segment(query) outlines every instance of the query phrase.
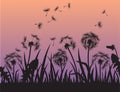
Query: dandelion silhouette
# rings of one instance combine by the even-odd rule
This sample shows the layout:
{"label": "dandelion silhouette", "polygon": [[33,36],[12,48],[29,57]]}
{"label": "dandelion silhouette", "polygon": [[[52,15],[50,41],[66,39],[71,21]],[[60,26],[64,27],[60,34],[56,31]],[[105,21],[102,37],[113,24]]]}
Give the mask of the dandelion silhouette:
{"label": "dandelion silhouette", "polygon": [[44,16],[47,16],[49,11],[50,11],[50,8],[45,9],[43,11],[47,14]]}
{"label": "dandelion silhouette", "polygon": [[53,16],[51,16],[51,20],[47,22],[50,23],[52,21],[56,21],[56,18]]}
{"label": "dandelion silhouette", "polygon": [[64,43],[64,46],[67,50],[69,47],[73,47],[71,48],[75,49],[76,45],[72,38],[73,37],[71,37],[67,35],[67,36],[61,38],[60,43]]}
{"label": "dandelion silhouette", "polygon": [[3,58],[5,59],[5,62],[8,68],[12,69],[11,65],[15,65],[17,61],[19,64],[22,64],[22,58],[18,53],[14,52],[12,53],[11,53],[5,56],[7,57]]}
{"label": "dandelion silhouette", "polygon": [[104,11],[103,9],[102,14],[105,14],[107,16],[109,15],[107,14],[105,9]]}
{"label": "dandelion silhouette", "polygon": [[[76,46],[76,44],[73,39],[73,38],[67,35],[67,36],[61,38],[60,40],[60,44],[64,43],[62,44],[64,44],[64,48],[67,49],[73,61],[73,64],[71,62],[71,65],[74,65],[73,68],[75,73],[77,73],[77,67],[75,61],[75,60],[70,49],[70,47],[74,50]],[[76,77],[77,79],[77,74]]]}
{"label": "dandelion silhouette", "polygon": [[53,55],[53,62],[57,65],[62,68],[65,67],[65,66],[67,62],[68,58],[66,54],[66,51],[62,50],[63,49],[58,49],[58,52]]}
{"label": "dandelion silhouette", "polygon": [[98,65],[99,63],[99,71],[100,75],[99,73],[100,77],[100,81],[102,76],[101,75],[102,72],[100,71],[105,68],[107,66],[110,59],[108,55],[102,52],[99,52],[95,54],[94,56],[93,54],[92,61],[91,67],[94,63],[97,63],[95,62],[96,60]]}
{"label": "dandelion silhouette", "polygon": [[88,50],[87,57],[88,61],[87,59],[88,65],[89,66],[90,65],[89,62],[89,53],[91,49],[96,47],[99,41],[99,39],[97,35],[91,32],[89,33],[85,33],[82,38],[81,41],[82,44],[84,48]]}
{"label": "dandelion silhouette", "polygon": [[96,62],[94,61],[98,61],[98,64],[102,66],[102,69],[104,69],[107,65],[110,59],[108,55],[108,54],[101,52],[96,53],[94,56],[93,54],[92,61],[92,65]]}
{"label": "dandelion silhouette", "polygon": [[52,41],[53,41],[52,47],[53,45],[54,47],[54,42],[56,39],[57,38],[53,37],[49,39]]}
{"label": "dandelion silhouette", "polygon": [[24,46],[22,47],[27,49],[29,46],[31,48],[32,47],[36,48],[34,49],[37,50],[40,44],[39,42],[40,40],[38,36],[36,35],[31,34],[31,36],[33,39],[29,41],[29,39],[28,41],[26,37],[26,41],[21,43],[21,44]]}
{"label": "dandelion silhouette", "polygon": [[[22,57],[17,53],[13,53],[15,52],[11,53],[5,56],[7,57],[4,58],[5,62],[5,67],[6,67],[8,72],[11,77],[11,82],[15,82],[19,79],[16,79],[16,78],[18,74],[18,70],[15,68],[17,64],[22,66]],[[10,72],[11,70],[12,72],[13,73]]]}
{"label": "dandelion silhouette", "polygon": [[25,42],[22,42],[23,48],[28,49],[29,47],[29,54],[28,59],[28,63],[29,65],[31,54],[32,49],[33,47],[35,51],[39,49],[40,45],[40,40],[38,36],[36,35],[31,34],[32,40],[27,40],[27,38]]}

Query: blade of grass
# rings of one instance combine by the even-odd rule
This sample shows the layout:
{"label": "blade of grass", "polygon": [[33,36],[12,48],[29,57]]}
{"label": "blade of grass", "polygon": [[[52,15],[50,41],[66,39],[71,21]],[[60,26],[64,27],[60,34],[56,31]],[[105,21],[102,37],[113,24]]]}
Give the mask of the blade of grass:
{"label": "blade of grass", "polygon": [[26,56],[24,52],[24,61],[25,69],[27,69],[27,67]]}
{"label": "blade of grass", "polygon": [[17,83],[19,78],[18,71],[20,70],[16,70],[15,75],[15,83]]}
{"label": "blade of grass", "polygon": [[95,81],[99,80],[98,79],[98,75],[97,66],[95,64]]}
{"label": "blade of grass", "polygon": [[50,62],[50,74],[51,82],[53,80],[54,82],[55,76],[55,70],[54,66],[52,62],[52,53],[50,59],[48,56],[48,58]]}
{"label": "blade of grass", "polygon": [[10,77],[11,82],[13,82],[13,80],[12,75],[7,67],[6,68],[8,73]]}
{"label": "blade of grass", "polygon": [[43,83],[44,71],[45,64],[47,55],[50,47],[50,44],[47,49],[43,60],[41,69],[40,74],[40,78],[39,79],[40,83]]}
{"label": "blade of grass", "polygon": [[79,50],[78,48],[78,62],[83,75],[86,82],[87,82],[87,80],[84,69],[82,63]]}

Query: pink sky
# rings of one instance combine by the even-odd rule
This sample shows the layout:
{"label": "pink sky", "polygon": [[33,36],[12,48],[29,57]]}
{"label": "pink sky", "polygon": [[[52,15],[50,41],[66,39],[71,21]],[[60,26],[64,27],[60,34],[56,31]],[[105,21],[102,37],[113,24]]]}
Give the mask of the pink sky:
{"label": "pink sky", "polygon": [[[106,50],[105,46],[108,45],[115,44],[117,48],[119,53],[120,53],[120,0],[2,0],[1,3],[1,18],[0,30],[1,34],[0,38],[1,42],[1,49],[2,59],[4,58],[7,53],[14,51],[15,47],[20,48],[20,43],[22,40],[24,36],[30,36],[31,33],[39,35],[41,39],[41,43],[43,48],[48,46],[50,42],[48,37],[51,37],[56,36],[59,40],[61,36],[69,35],[73,37],[77,43],[79,45],[80,40],[83,34],[91,31],[97,34],[101,40],[99,46],[93,51],[102,51]],[[52,10],[49,14],[47,18],[46,19],[45,14],[42,10],[46,8],[50,8],[53,9],[57,6],[59,6],[63,11],[64,12],[60,12],[56,13]],[[57,20],[56,22],[52,22],[48,24],[47,22],[53,14],[56,18]],[[94,27],[94,26],[98,21],[102,21],[104,27],[100,28]],[[40,22],[44,24],[42,28],[43,29],[38,29],[34,24]],[[63,6],[70,2],[71,4],[71,9],[66,8],[63,10]],[[106,16],[100,13],[105,9],[108,15],[109,16]],[[82,47],[82,52],[86,51]]]}

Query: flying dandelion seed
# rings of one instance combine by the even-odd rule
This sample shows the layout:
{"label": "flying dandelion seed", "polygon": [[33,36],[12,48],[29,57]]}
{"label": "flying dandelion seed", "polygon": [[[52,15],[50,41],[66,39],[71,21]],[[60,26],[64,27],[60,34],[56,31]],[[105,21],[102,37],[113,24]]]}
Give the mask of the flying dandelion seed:
{"label": "flying dandelion seed", "polygon": [[94,26],[98,26],[100,29],[102,26],[102,22],[100,21]]}
{"label": "flying dandelion seed", "polygon": [[53,16],[52,16],[50,21],[47,22],[50,23],[52,21],[56,21],[56,18]]}
{"label": "flying dandelion seed", "polygon": [[61,7],[57,6],[56,7],[54,10],[54,11],[58,11],[58,9],[60,13],[61,12],[63,11],[59,9]]}
{"label": "flying dandelion seed", "polygon": [[60,8],[57,6],[55,6],[57,7],[53,10],[56,11]]}
{"label": "flying dandelion seed", "polygon": [[102,22],[100,20],[98,23],[98,27],[102,28],[100,27],[102,27]]}
{"label": "flying dandelion seed", "polygon": [[50,11],[50,8],[46,8],[48,9],[45,9],[42,11],[46,12]]}
{"label": "flying dandelion seed", "polygon": [[62,8],[68,7],[69,8],[71,8],[71,3],[68,3],[68,5],[66,5]]}
{"label": "flying dandelion seed", "polygon": [[106,12],[105,9],[102,13],[103,14],[107,13]]}
{"label": "flying dandelion seed", "polygon": [[50,11],[50,8],[45,9],[42,11],[46,12],[46,15],[44,16],[47,16],[49,11]]}
{"label": "flying dandelion seed", "polygon": [[42,23],[39,23],[34,25],[37,25],[38,28],[41,29]]}
{"label": "flying dandelion seed", "polygon": [[105,14],[107,16],[109,15],[107,14],[105,9],[104,11],[103,9],[102,14]]}
{"label": "flying dandelion seed", "polygon": [[71,8],[71,4],[69,2],[68,4],[68,8]]}
{"label": "flying dandelion seed", "polygon": [[50,17],[52,18],[52,20],[56,21],[55,17],[54,16]]}

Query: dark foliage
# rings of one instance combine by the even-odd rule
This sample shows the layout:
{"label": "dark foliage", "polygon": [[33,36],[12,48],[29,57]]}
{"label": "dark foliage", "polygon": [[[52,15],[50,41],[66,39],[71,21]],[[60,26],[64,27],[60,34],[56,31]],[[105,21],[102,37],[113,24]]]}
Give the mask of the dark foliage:
{"label": "dark foliage", "polygon": [[[111,54],[111,61],[108,55],[102,52],[99,52],[93,55],[91,64],[86,62],[82,61],[80,54],[80,50],[78,48],[78,52],[77,54],[78,58],[75,58],[74,55],[77,55],[72,53],[72,50],[75,50],[76,46],[76,44],[73,39],[73,38],[67,35],[67,36],[61,38],[59,43],[64,45],[64,49],[62,48],[58,49],[58,51],[53,54],[52,52],[50,57],[48,53],[49,53],[50,45],[48,47],[43,57],[43,61],[39,60],[40,48],[40,40],[38,36],[38,35],[31,34],[32,40],[27,40],[29,39],[25,36],[22,42],[22,46],[25,50],[23,55],[23,59],[22,56],[18,53],[22,52],[22,48],[21,50],[17,49],[15,49],[16,51],[12,53],[6,55],[5,60],[5,65],[4,67],[0,66],[0,73],[1,83],[34,83],[47,84],[51,83],[55,84],[60,83],[69,83],[73,84],[74,83],[78,84],[103,83],[120,83],[120,63],[117,51],[115,47],[115,45],[107,46],[105,47],[108,49],[112,49],[110,50],[115,51],[115,54]],[[91,50],[92,48],[96,47],[99,42],[99,39],[97,35],[91,32],[89,33],[84,34],[81,40],[82,44],[85,49]],[[33,51],[37,51],[35,58],[31,60],[33,53]],[[70,63],[71,67],[70,69],[67,69],[66,64]],[[53,37],[49,39],[53,41],[53,45],[56,38],[57,37]],[[70,56],[72,60],[68,59],[67,50]],[[89,62],[89,57],[87,57],[87,58]],[[54,68],[58,66],[58,69]],[[28,54],[27,52],[26,50],[28,50]],[[87,55],[89,56],[89,52]],[[49,71],[47,70],[49,67]]]}
{"label": "dark foliage", "polygon": [[118,57],[114,54],[112,54],[111,57],[112,63],[114,64],[114,68],[116,68],[117,72],[118,70],[119,76],[120,74],[120,62]]}

